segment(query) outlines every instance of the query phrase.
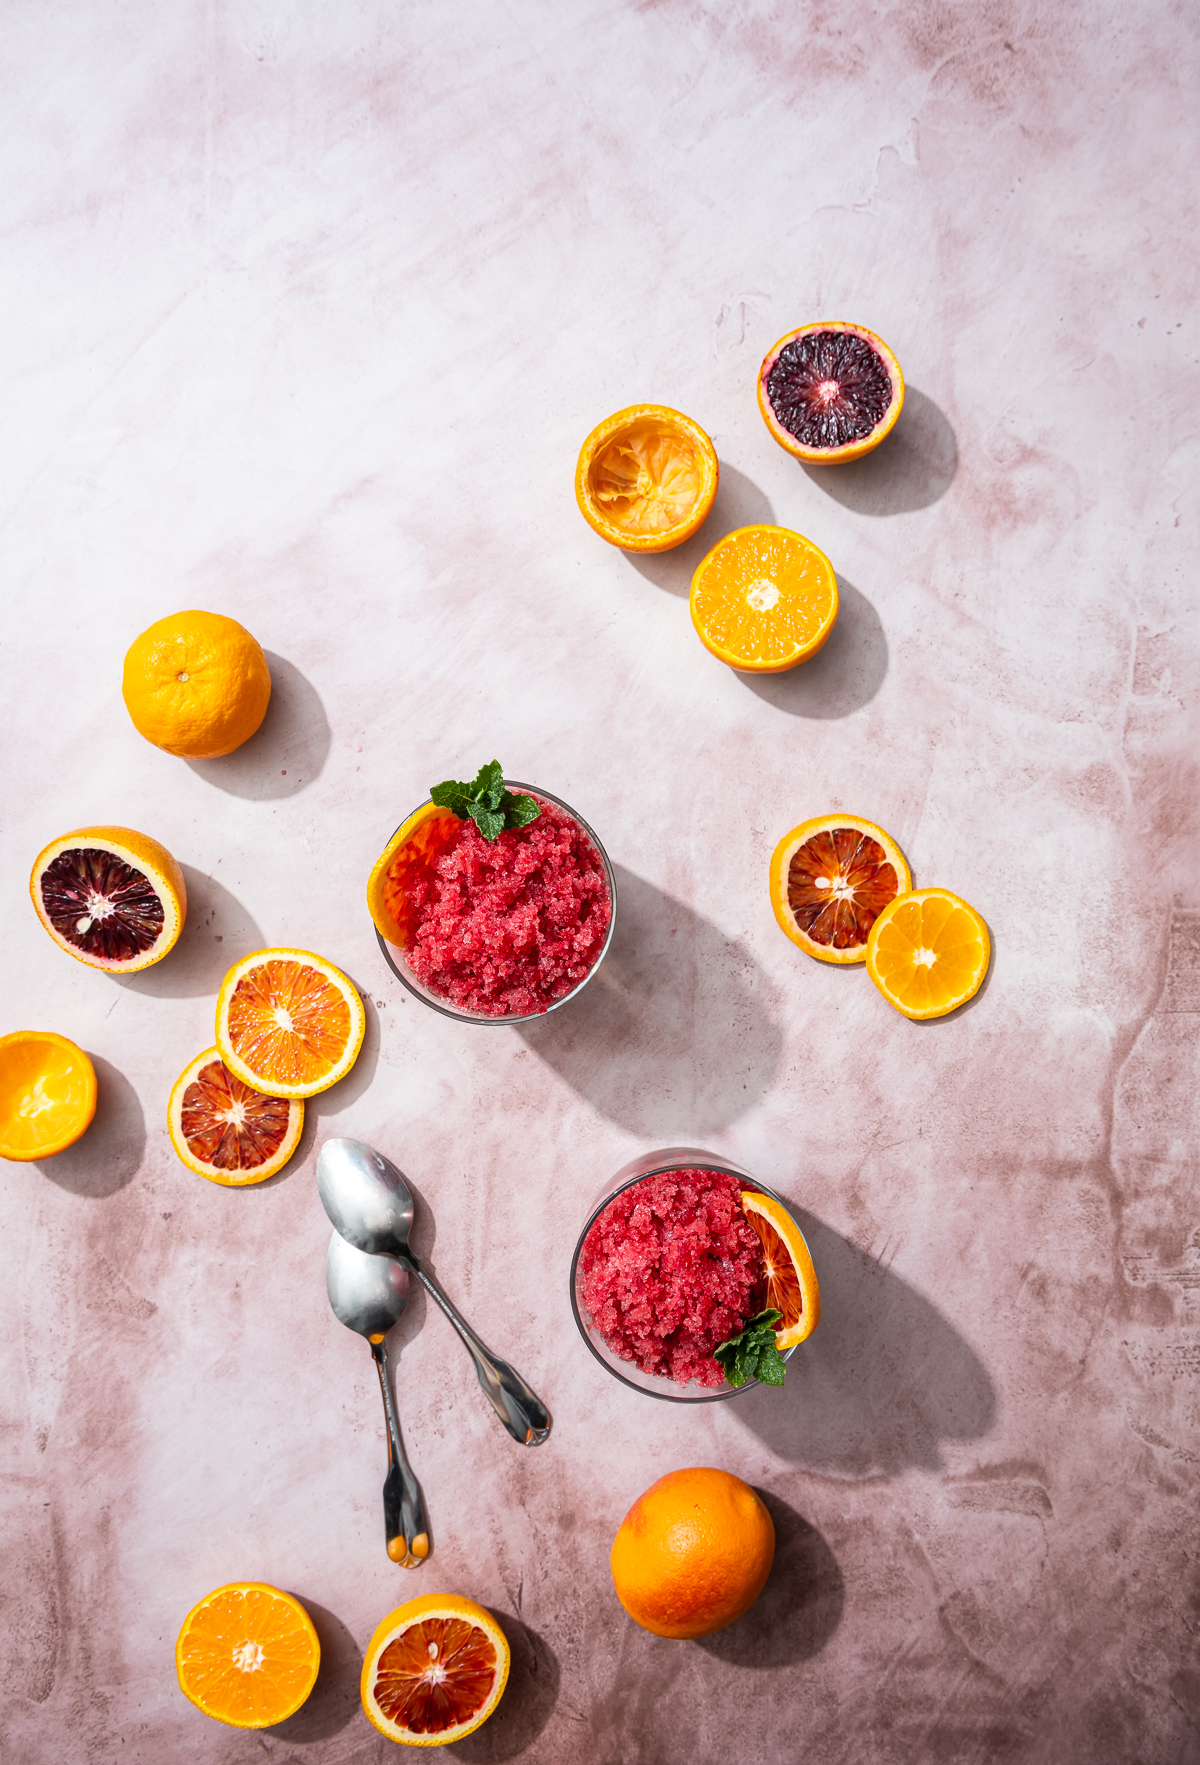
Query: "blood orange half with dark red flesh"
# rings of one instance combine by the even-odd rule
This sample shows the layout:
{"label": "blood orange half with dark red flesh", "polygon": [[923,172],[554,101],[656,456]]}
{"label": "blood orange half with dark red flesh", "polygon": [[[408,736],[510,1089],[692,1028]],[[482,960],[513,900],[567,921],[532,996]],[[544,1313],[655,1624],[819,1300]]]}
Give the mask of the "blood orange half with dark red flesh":
{"label": "blood orange half with dark red flesh", "polygon": [[43,926],[60,947],[87,965],[117,972],[135,972],[160,960],[176,942],[186,913],[186,891],[182,872],[170,853],[154,839],[123,827],[101,827],[78,830],[51,843],[35,860],[30,885],[34,905]]}
{"label": "blood orange half with dark red flesh", "polygon": [[883,441],[901,414],[905,386],[898,362],[884,342],[864,327],[839,322],[806,325],[779,340],[763,361],[758,384],[759,407],[775,439],[798,458],[814,464],[844,463],[860,457]]}
{"label": "blood orange half with dark red flesh", "polygon": [[820,960],[841,964],[865,961],[868,937],[875,919],[892,900],[911,889],[911,875],[899,847],[881,827],[857,817],[832,815],[809,820],[791,831],[778,845],[771,861],[770,882],[772,904],[778,923],[793,942]]}
{"label": "blood orange half with dark red flesh", "polygon": [[377,1629],[367,1650],[361,1681],[362,1704],[373,1725],[392,1740],[412,1746],[438,1746],[464,1738],[490,1716],[505,1688],[510,1660],[509,1645],[492,1614],[461,1595],[426,1595],[395,1610]]}
{"label": "blood orange half with dark red flesh", "polygon": [[294,1152],[303,1127],[304,1107],[302,1100],[271,1097],[257,1091],[230,1072],[214,1047],[193,1060],[172,1089],[168,1112],[169,1134],[178,1157],[195,1173],[227,1186],[243,1186],[265,1180],[282,1169]]}

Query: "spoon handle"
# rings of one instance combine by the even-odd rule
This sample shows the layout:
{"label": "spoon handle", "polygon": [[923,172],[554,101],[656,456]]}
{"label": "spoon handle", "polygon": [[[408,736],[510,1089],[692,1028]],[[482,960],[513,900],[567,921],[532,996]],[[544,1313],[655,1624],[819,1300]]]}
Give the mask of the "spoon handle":
{"label": "spoon handle", "polygon": [[410,1251],[408,1257],[411,1268],[459,1333],[473,1358],[480,1385],[509,1434],[521,1444],[532,1446],[543,1443],[550,1433],[551,1419],[546,1407],[520,1375],[509,1365],[491,1353],[416,1258]]}
{"label": "spoon handle", "polygon": [[429,1553],[430,1544],[421,1491],[405,1455],[391,1393],[385,1344],[382,1338],[369,1342],[382,1390],[387,1425],[389,1466],[383,1489],[383,1496],[387,1553],[392,1560],[408,1568],[420,1566]]}

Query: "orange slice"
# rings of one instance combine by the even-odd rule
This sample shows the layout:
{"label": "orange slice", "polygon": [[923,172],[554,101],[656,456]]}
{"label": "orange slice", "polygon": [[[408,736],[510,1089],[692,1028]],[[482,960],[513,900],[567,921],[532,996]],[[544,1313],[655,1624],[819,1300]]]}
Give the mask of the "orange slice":
{"label": "orange slice", "polygon": [[816,1274],[807,1244],[798,1226],[785,1207],[773,1198],[757,1191],[742,1190],[742,1205],[747,1218],[762,1242],[766,1269],[766,1292],[765,1307],[780,1310],[783,1319],[776,1331],[776,1345],[780,1353],[804,1341],[820,1322],[820,1295]]}
{"label": "orange slice", "polygon": [[713,654],[733,668],[756,672],[781,672],[813,656],[825,643],[837,618],[839,599],[836,578],[828,558],[809,539],[782,527],[761,525],[741,528],[723,537],[701,562],[693,575],[690,604],[693,622],[702,642]]}
{"label": "orange slice", "polygon": [[625,408],[604,420],[587,437],[579,455],[575,480],[576,501],[587,522],[607,542],[637,553],[654,553],[673,548],[694,534],[710,511],[717,489],[719,467],[713,444],[703,429],[685,414],[663,405],[643,404]]}
{"label": "orange slice", "polygon": [[54,840],[39,854],[31,873],[30,892],[40,921],[58,946],[85,964],[112,972],[133,973],[162,960],[178,939],[186,913],[186,886],[180,866],[158,841],[127,828],[107,825],[81,829]]}
{"label": "orange slice", "polygon": [[376,928],[387,941],[404,949],[409,941],[409,916],[406,891],[406,878],[415,868],[425,868],[460,821],[452,811],[427,802],[412,814],[400,827],[374,865],[368,882],[367,905]]}
{"label": "orange slice", "polygon": [[175,1083],[168,1104],[168,1128],[172,1144],[180,1160],[194,1173],[226,1186],[241,1186],[262,1181],[280,1171],[294,1153],[304,1125],[304,1105],[301,1100],[268,1096],[244,1083],[225,1066],[216,1047],[198,1056]]}
{"label": "orange slice", "polygon": [[0,1038],[0,1158],[23,1162],[54,1156],[79,1139],[94,1118],[97,1090],[95,1071],[87,1055],[74,1042],[53,1032],[17,1031]]}
{"label": "orange slice", "polygon": [[506,1686],[510,1662],[509,1644],[492,1615],[473,1601],[460,1595],[446,1594],[417,1597],[396,1609],[377,1627],[366,1653],[360,1687],[364,1710],[374,1727],[393,1741],[412,1746],[439,1746],[464,1739],[492,1715]]}
{"label": "orange slice", "polygon": [[268,948],[244,957],[227,972],[218,996],[215,1038],[220,1057],[230,1072],[248,1086],[273,1098],[304,1098],[323,1091],[345,1076],[356,1060],[365,1033],[365,1013],[360,996],[348,977],[319,955],[290,948]]}
{"label": "orange slice", "polygon": [[893,899],[911,890],[911,873],[897,845],[880,826],[857,816],[833,814],[807,820],[786,834],[775,849],[770,866],[771,903],[780,927],[801,949],[820,960],[842,965],[866,960],[868,934],[877,916]]}
{"label": "orange slice", "polygon": [[301,1707],[313,1689],[319,1668],[320,1648],[315,1628],[305,1609],[294,1597],[266,1584],[242,1581],[221,1586],[191,1609],[183,1623],[176,1645],[176,1669],[181,1691],[196,1707],[214,1719],[238,1728],[261,1728],[283,1721]]}
{"label": "orange slice", "polygon": [[758,398],[761,414],[776,442],[805,463],[820,465],[851,462],[875,448],[893,430],[904,402],[904,380],[897,358],[881,339],[863,326],[842,321],[821,321],[803,325],[780,338],[767,355],[759,371]]}
{"label": "orange slice", "polygon": [[984,921],[972,906],[948,890],[932,888],[912,892],[896,899],[880,913],[871,929],[867,949],[867,968],[872,980],[888,1002],[909,1019],[924,1020],[946,1015],[975,995],[986,974],[990,958],[990,938]]}

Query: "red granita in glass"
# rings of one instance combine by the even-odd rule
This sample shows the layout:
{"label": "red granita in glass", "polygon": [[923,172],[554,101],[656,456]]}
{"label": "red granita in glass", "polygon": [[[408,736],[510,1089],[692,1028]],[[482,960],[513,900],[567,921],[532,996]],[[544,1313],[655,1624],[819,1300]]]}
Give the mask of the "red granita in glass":
{"label": "red granita in glass", "polygon": [[494,842],[484,839],[472,820],[442,822],[428,857],[405,869],[404,880],[410,936],[405,953],[414,975],[429,990],[459,1008],[497,1017],[543,1012],[585,979],[603,949],[613,911],[604,864],[592,839],[572,815],[539,797],[540,816],[522,828],[502,831]]}
{"label": "red granita in glass", "polygon": [[647,1373],[716,1388],[724,1382],[724,1372],[712,1353],[723,1340],[736,1333],[762,1308],[765,1274],[762,1244],[741,1207],[741,1183],[729,1173],[697,1169],[681,1169],[646,1177],[618,1194],[591,1225],[580,1254],[580,1294],[588,1313],[612,1352]]}

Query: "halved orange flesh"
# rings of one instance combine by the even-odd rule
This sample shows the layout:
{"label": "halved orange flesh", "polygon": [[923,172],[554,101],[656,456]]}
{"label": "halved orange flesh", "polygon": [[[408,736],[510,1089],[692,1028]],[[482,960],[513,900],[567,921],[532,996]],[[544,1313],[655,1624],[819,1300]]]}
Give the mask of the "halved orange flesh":
{"label": "halved orange flesh", "polygon": [[893,430],[904,402],[904,379],[896,357],[880,337],[862,326],[843,321],[818,321],[801,326],[779,339],[765,357],[759,373],[757,391],[761,414],[775,440],[795,457],[809,464],[848,463],[871,451]]}
{"label": "halved orange flesh", "polygon": [[867,948],[867,967],[872,980],[890,1004],[910,1019],[924,1020],[946,1015],[972,998],[985,978],[990,958],[990,939],[984,920],[973,907],[948,890],[932,888],[912,892],[895,900],[881,912],[872,927]]}
{"label": "halved orange flesh", "polygon": [[415,870],[424,870],[461,823],[452,811],[427,802],[412,814],[400,827],[374,865],[368,882],[367,905],[376,928],[385,939],[401,948],[408,946],[410,929],[406,884],[407,877]]}
{"label": "halved orange flesh", "polygon": [[575,478],[576,499],[585,519],[603,539],[624,549],[644,553],[661,552],[681,544],[697,530],[711,509],[719,477],[718,460],[710,438],[699,425],[681,412],[662,405],[644,404],[625,408],[604,420],[588,435],[580,451]]}
{"label": "halved orange flesh", "polygon": [[262,1181],[280,1171],[296,1150],[305,1120],[303,1100],[269,1096],[251,1087],[228,1070],[215,1046],[193,1060],[172,1089],[168,1110],[168,1128],[172,1144],[181,1161],[194,1173],[226,1186],[242,1186]]}
{"label": "halved orange flesh", "polygon": [[365,1013],[360,996],[349,978],[321,956],[295,949],[270,948],[246,956],[230,969],[223,980],[217,1004],[215,1038],[220,1057],[230,1072],[254,1089],[274,1098],[302,1098],[324,1091],[346,1075],[356,1060],[365,1032]]}
{"label": "halved orange flesh", "polygon": [[183,873],[171,854],[157,840],[124,827],[105,825],[76,830],[53,841],[38,855],[31,872],[30,893],[40,921],[57,945],[82,963],[112,972],[134,973],[163,959],[178,939],[186,913],[186,888]]}
{"label": "halved orange flesh", "polygon": [[73,1041],[50,1031],[17,1031],[0,1038],[0,1158],[23,1162],[54,1156],[79,1139],[94,1118],[97,1092],[96,1076],[91,1060]]}
{"label": "halved orange flesh", "polygon": [[282,1721],[302,1706],[316,1682],[321,1650],[313,1623],[298,1599],[267,1584],[247,1582],[223,1585],[193,1607],[185,1619],[176,1644],[176,1668],[181,1691],[197,1708],[216,1720],[240,1728],[263,1728]]}
{"label": "halved orange flesh", "polygon": [[363,1708],[374,1727],[394,1741],[413,1746],[439,1746],[466,1738],[493,1713],[504,1690],[510,1666],[509,1643],[490,1612],[462,1595],[424,1595],[397,1608],[377,1627],[365,1656],[360,1685]]}
{"label": "halved orange flesh", "polygon": [[742,1205],[747,1218],[762,1242],[766,1269],[766,1307],[780,1311],[783,1319],[776,1330],[776,1347],[782,1352],[804,1341],[820,1322],[820,1293],[813,1262],[803,1235],[788,1211],[773,1198],[756,1191],[742,1190]]}
{"label": "halved orange flesh", "polygon": [[807,820],[783,837],[775,849],[770,866],[771,903],[779,925],[798,946],[819,960],[840,964],[865,961],[868,935],[877,916],[891,901],[911,890],[911,875],[900,848],[880,826],[857,816],[833,814]]}
{"label": "halved orange flesh", "polygon": [[828,558],[811,541],[790,530],[769,524],[738,528],[721,539],[698,566],[693,576],[690,601],[692,620],[704,646],[733,669],[756,672],[777,672],[792,668],[817,652],[828,638],[837,617],[839,600],[836,578]]}

